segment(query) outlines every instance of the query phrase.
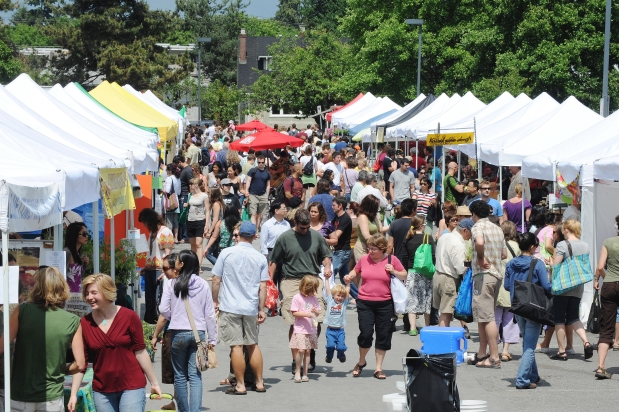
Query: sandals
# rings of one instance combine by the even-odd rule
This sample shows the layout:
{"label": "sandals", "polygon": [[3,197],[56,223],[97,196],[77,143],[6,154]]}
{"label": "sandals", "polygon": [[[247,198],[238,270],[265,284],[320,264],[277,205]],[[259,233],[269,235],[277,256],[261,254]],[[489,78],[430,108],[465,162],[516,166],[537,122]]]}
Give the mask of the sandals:
{"label": "sandals", "polygon": [[300,377],[296,377],[295,375],[294,380],[294,382],[297,383],[301,383],[302,381]]}
{"label": "sandals", "polygon": [[384,374],[382,370],[378,370],[380,371],[375,371],[373,375],[375,379],[384,380],[386,379],[386,375]]}
{"label": "sandals", "polygon": [[352,374],[353,377],[359,377],[363,369],[367,366],[367,361],[364,365],[360,365],[357,363],[353,369]]}
{"label": "sandals", "polygon": [[509,353],[507,354],[502,354],[501,357],[501,361],[504,362],[508,362],[513,360],[513,357]]}
{"label": "sandals", "polygon": [[619,351],[619,346],[617,346],[613,345],[612,348],[613,351]]}
{"label": "sandals", "polygon": [[488,357],[489,364],[485,364],[485,358],[484,360],[477,363],[476,366],[478,368],[497,369],[501,369],[501,361],[495,361],[491,359]]}
{"label": "sandals", "polygon": [[232,382],[227,378],[219,382],[219,385],[225,386],[234,384],[237,382]]}
{"label": "sandals", "polygon": [[595,377],[600,380],[607,379],[611,379],[612,375],[613,374],[608,373],[605,368],[599,368],[596,370]]}
{"label": "sandals", "polygon": [[567,361],[568,359],[566,352],[557,352],[556,354],[550,357],[550,359],[555,360]]}
{"label": "sandals", "polygon": [[225,394],[236,395],[247,395],[247,391],[243,391],[243,392],[237,390],[236,387],[231,387],[233,388],[228,388],[225,392]]}
{"label": "sandals", "polygon": [[593,357],[594,347],[591,343],[587,342],[586,341],[584,348],[584,354],[585,360],[590,358]]}
{"label": "sandals", "polygon": [[304,376],[301,378],[301,382],[309,382],[309,380],[308,376]]}
{"label": "sandals", "polygon": [[475,353],[474,358],[473,360],[470,360],[466,362],[470,365],[476,365],[480,362],[482,362],[490,357],[487,355],[481,358],[478,357],[477,353]]}

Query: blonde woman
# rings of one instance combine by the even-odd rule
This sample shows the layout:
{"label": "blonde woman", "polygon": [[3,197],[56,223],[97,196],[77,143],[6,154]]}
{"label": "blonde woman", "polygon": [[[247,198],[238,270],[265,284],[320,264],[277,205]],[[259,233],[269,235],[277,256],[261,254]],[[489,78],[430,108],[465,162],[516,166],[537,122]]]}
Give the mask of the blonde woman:
{"label": "blonde woman", "polygon": [[190,242],[191,248],[199,257],[201,266],[202,260],[202,246],[203,238],[206,238],[211,226],[210,225],[207,218],[210,214],[210,207],[209,196],[204,192],[205,188],[203,180],[198,178],[194,178],[190,180],[190,187],[191,197],[184,206],[189,208],[187,227],[187,231]]}
{"label": "blonde woman", "polygon": [[[135,311],[115,305],[117,295],[115,283],[110,276],[105,274],[95,274],[84,278],[82,285],[82,299],[91,306],[93,311],[80,320],[83,342],[82,352],[88,353],[88,360],[93,363],[94,375],[92,385],[96,410],[100,412],[124,412],[145,411],[146,377],[151,385],[151,392],[161,396],[161,390],[146,348],[141,320]],[[83,373],[77,373],[74,378],[69,405],[69,410],[74,410],[77,392],[81,384]]]}
{"label": "blonde woman", "polygon": [[[10,342],[15,341],[15,351],[11,377],[11,409],[16,411],[39,410],[48,410],[61,411],[64,407],[64,393],[63,384],[65,374],[74,374],[86,368],[86,362],[81,343],[80,321],[78,317],[62,309],[70,296],[68,285],[57,268],[49,267],[37,271],[34,275],[34,285],[26,302],[19,305],[12,313],[10,319],[9,338]],[[68,346],[71,346],[75,360],[70,366],[66,367],[66,355]],[[4,334],[0,339],[0,355],[4,349]]]}
{"label": "blonde woman", "polygon": [[241,163],[241,159],[238,153],[238,151],[232,150],[228,150],[226,156],[226,164],[229,168],[232,165]]}

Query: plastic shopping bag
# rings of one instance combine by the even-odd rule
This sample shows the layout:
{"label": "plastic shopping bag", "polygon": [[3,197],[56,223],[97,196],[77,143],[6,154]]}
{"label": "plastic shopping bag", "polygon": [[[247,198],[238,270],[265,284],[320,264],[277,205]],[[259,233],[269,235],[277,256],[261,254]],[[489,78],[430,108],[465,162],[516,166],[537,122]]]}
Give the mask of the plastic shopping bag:
{"label": "plastic shopping bag", "polygon": [[454,308],[454,317],[459,320],[462,320],[468,323],[473,322],[472,313],[473,282],[472,270],[469,267],[460,286],[457,299]]}

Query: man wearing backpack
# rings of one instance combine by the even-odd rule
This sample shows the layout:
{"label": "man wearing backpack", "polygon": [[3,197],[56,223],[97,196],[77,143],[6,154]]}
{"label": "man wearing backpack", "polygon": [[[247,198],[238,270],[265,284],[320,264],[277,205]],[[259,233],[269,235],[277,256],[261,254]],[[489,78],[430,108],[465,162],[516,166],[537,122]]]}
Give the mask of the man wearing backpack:
{"label": "man wearing backpack", "polygon": [[251,216],[251,221],[256,225],[258,233],[260,227],[263,215],[265,210],[269,204],[268,198],[270,190],[270,181],[271,177],[265,166],[265,158],[261,154],[257,159],[258,166],[249,171],[247,176],[245,197],[249,198],[249,209]]}
{"label": "man wearing backpack", "polygon": [[208,167],[210,163],[210,154],[207,145],[203,147],[200,141],[198,140],[199,141],[195,144],[200,148],[200,153],[199,162],[198,162],[202,170],[203,175],[207,176],[209,172]]}
{"label": "man wearing backpack", "polygon": [[305,192],[301,178],[303,174],[302,168],[300,163],[297,163],[293,166],[291,175],[283,181],[283,189],[285,198],[284,202],[288,207],[289,200],[293,197],[299,197],[304,203],[305,197]]}

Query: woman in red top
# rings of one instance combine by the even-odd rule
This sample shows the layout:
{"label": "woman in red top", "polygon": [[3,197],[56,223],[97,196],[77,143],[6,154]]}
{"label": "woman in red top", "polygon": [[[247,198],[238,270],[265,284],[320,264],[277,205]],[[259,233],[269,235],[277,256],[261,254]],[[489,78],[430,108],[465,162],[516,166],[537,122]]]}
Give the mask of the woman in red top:
{"label": "woman in red top", "polygon": [[378,379],[387,379],[382,370],[382,364],[387,350],[391,349],[392,330],[395,313],[390,287],[392,274],[404,281],[408,273],[396,256],[385,254],[388,247],[387,239],[381,233],[376,233],[366,241],[368,254],[361,257],[352,271],[345,278],[345,282],[352,281],[359,275],[362,281],[356,302],[360,332],[358,339],[360,358],[353,370],[353,377],[358,377],[363,369],[367,365],[366,356],[372,345],[374,330],[376,330],[376,342],[375,346],[376,366],[374,377]]}
{"label": "woman in red top", "polygon": [[[145,345],[141,320],[134,311],[115,305],[116,295],[116,287],[110,276],[105,274],[95,274],[84,279],[82,285],[82,298],[91,305],[93,312],[85,316],[81,320],[83,343],[88,362],[93,362],[94,376],[92,384],[94,395],[94,401],[97,412],[128,412],[145,411],[145,397],[146,375],[151,384],[151,393],[162,394]],[[69,410],[74,410],[77,390],[84,374],[75,375],[69,406]]]}

